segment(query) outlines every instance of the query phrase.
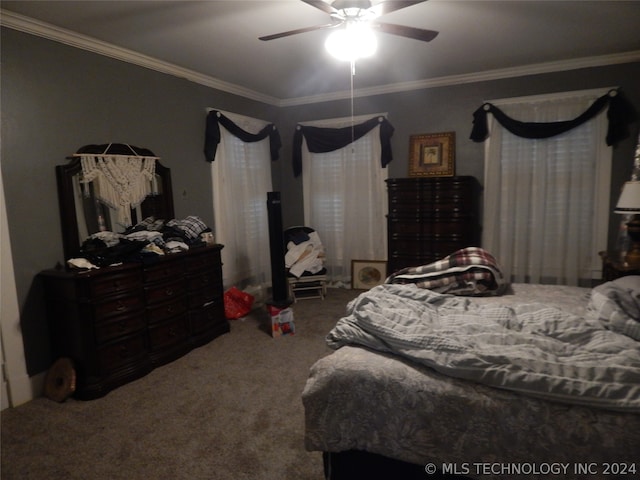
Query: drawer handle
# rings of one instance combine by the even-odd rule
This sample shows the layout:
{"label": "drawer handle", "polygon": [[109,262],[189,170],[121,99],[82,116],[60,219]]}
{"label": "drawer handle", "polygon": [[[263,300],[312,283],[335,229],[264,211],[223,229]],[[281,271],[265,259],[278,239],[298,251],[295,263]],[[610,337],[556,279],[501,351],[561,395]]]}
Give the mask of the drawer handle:
{"label": "drawer handle", "polygon": [[113,282],[113,289],[115,290],[119,290],[123,287],[121,287],[121,283],[117,280]]}
{"label": "drawer handle", "polygon": [[165,289],[165,294],[168,296],[172,296],[174,294],[174,290],[172,288],[169,288]]}
{"label": "drawer handle", "polygon": [[123,301],[118,301],[118,304],[116,308],[116,311],[121,312],[126,310],[127,309],[127,305],[122,302]]}
{"label": "drawer handle", "polygon": [[126,329],[126,323],[125,321],[121,321],[118,323],[118,327],[120,331],[120,332],[124,332]]}
{"label": "drawer handle", "polygon": [[174,337],[178,336],[178,333],[175,328],[174,329],[173,327],[168,330],[168,333],[170,337]]}
{"label": "drawer handle", "polygon": [[126,358],[128,355],[129,357],[129,351],[127,346],[126,345],[122,345],[120,348],[120,357],[122,358]]}

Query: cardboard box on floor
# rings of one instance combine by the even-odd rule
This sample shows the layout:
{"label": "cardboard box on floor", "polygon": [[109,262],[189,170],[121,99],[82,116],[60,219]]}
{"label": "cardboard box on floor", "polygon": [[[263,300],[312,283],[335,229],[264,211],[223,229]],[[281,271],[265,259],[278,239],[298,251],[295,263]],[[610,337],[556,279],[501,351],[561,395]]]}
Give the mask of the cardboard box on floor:
{"label": "cardboard box on floor", "polygon": [[274,305],[266,305],[271,318],[271,331],[273,339],[283,336],[295,334],[295,327],[293,313],[292,309],[289,307],[278,307]]}

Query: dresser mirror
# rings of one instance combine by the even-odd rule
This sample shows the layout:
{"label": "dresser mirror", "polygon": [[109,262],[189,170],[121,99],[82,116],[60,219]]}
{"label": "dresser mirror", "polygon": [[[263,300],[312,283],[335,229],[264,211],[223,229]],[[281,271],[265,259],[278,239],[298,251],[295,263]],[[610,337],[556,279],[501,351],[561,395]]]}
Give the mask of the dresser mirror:
{"label": "dresser mirror", "polygon": [[[92,234],[106,230],[122,233],[126,227],[118,218],[121,214],[98,199],[96,181],[85,181],[86,163],[84,168],[82,162],[87,162],[87,154],[101,152],[101,155],[118,155],[127,149],[137,148],[121,144],[111,144],[107,146],[101,145],[85,146],[70,158],[67,164],[56,166],[56,170],[65,260],[78,256],[83,242]],[[154,171],[150,178],[148,188],[150,192],[140,204],[131,207],[127,215],[129,224],[133,225],[150,216],[167,220],[174,218],[174,210],[170,170],[155,159]],[[139,148],[148,156],[151,152]],[[91,161],[98,162],[97,158]]]}

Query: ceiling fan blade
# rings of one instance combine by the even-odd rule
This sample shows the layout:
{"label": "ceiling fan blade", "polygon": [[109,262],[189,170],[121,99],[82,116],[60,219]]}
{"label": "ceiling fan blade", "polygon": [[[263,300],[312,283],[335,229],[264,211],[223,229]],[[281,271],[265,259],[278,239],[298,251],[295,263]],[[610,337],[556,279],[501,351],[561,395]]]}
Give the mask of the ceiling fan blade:
{"label": "ceiling fan blade", "polygon": [[328,3],[327,3],[322,0],[302,0],[303,2],[308,4],[324,12],[330,14],[335,13],[338,11]]}
{"label": "ceiling fan blade", "polygon": [[420,29],[418,28],[400,25],[385,23],[373,22],[371,27],[385,33],[414,39],[427,42],[432,40],[437,36],[439,32],[431,30]]}
{"label": "ceiling fan blade", "polygon": [[387,14],[398,10],[403,9],[416,4],[423,3],[428,0],[392,0],[390,1],[382,2],[372,7],[370,10],[375,12],[378,16]]}
{"label": "ceiling fan blade", "polygon": [[313,31],[318,30],[326,29],[338,26],[341,23],[331,23],[329,24],[321,25],[303,28],[292,30],[270,35],[259,37],[260,40],[266,41],[275,39],[294,35]]}

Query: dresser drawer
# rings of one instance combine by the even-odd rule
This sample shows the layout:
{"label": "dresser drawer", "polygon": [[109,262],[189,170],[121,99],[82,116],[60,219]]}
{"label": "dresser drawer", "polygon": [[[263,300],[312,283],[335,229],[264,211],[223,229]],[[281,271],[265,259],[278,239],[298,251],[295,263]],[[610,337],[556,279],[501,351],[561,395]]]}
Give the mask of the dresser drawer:
{"label": "dresser drawer", "polygon": [[118,338],[135,332],[144,330],[146,326],[146,319],[143,310],[135,314],[114,317],[104,321],[96,323],[95,328],[96,340],[99,345]]}
{"label": "dresser drawer", "polygon": [[107,318],[115,316],[120,316],[137,312],[144,309],[145,302],[141,290],[135,295],[122,296],[113,298],[105,301],[94,304],[95,320],[98,322],[102,321]]}
{"label": "dresser drawer", "polygon": [[184,278],[180,277],[178,279],[171,282],[158,285],[154,285],[145,289],[145,295],[147,304],[151,305],[168,301],[169,300],[183,296],[186,292],[185,282],[184,284]]}
{"label": "dresser drawer", "polygon": [[187,279],[188,291],[192,291],[202,289],[207,289],[218,292],[222,294],[223,289],[222,286],[222,282],[220,274],[214,271],[208,271],[197,275],[188,277]]}
{"label": "dresser drawer", "polygon": [[201,290],[190,291],[188,294],[188,307],[190,310],[200,308],[207,304],[217,301],[222,301],[222,297],[221,292],[214,288],[199,289]]}
{"label": "dresser drawer", "polygon": [[184,267],[182,259],[177,260],[161,261],[155,265],[145,267],[144,272],[144,278],[145,284],[159,283],[170,280],[174,280],[179,277],[183,277]]}
{"label": "dresser drawer", "polygon": [[432,218],[431,220],[417,218],[412,220],[406,218],[389,218],[388,225],[389,233],[400,237],[404,235],[411,234],[431,235],[436,234],[459,235],[469,237],[473,237],[474,233],[477,229],[476,223],[474,218],[466,217],[454,217],[447,219],[436,219]]}
{"label": "dresser drawer", "polygon": [[101,374],[105,375],[110,373],[126,364],[136,362],[142,357],[146,356],[147,350],[146,336],[144,331],[139,333],[129,336],[117,342],[105,345],[98,349],[98,363]]}
{"label": "dresser drawer", "polygon": [[202,308],[190,311],[189,314],[189,319],[191,331],[192,334],[197,334],[206,331],[219,324],[225,321],[224,307],[222,301],[215,301]]}
{"label": "dresser drawer", "polygon": [[213,270],[214,273],[219,275],[221,271],[221,263],[219,250],[213,250],[211,251],[206,251],[202,253],[193,255],[186,258],[186,267],[189,272],[195,272],[207,270]]}
{"label": "dresser drawer", "polygon": [[477,228],[475,220],[473,217],[456,216],[452,215],[449,219],[439,218],[424,223],[422,231],[424,235],[439,234],[444,234],[453,236],[458,235],[469,237],[472,237]]}
{"label": "dresser drawer", "polygon": [[149,324],[157,323],[175,316],[186,313],[187,309],[187,301],[186,296],[182,295],[169,301],[152,306],[147,308],[147,316]]}
{"label": "dresser drawer", "polygon": [[134,291],[141,288],[142,284],[142,276],[140,271],[128,271],[118,273],[110,274],[92,279],[89,290],[91,298],[99,298],[111,295]]}
{"label": "dresser drawer", "polygon": [[416,266],[425,265],[441,259],[451,254],[460,249],[472,246],[464,238],[458,237],[446,237],[432,236],[427,238],[394,238],[392,242],[392,246],[389,250],[389,274],[400,268],[407,266]]}
{"label": "dresser drawer", "polygon": [[164,323],[149,327],[150,348],[152,351],[166,348],[178,343],[186,342],[189,336],[188,320],[186,314]]}
{"label": "dresser drawer", "polygon": [[461,209],[466,210],[471,210],[474,206],[474,201],[473,196],[465,193],[455,194],[443,194],[439,192],[413,192],[394,195],[389,197],[389,211],[399,209],[403,210],[408,209],[422,209],[432,207],[447,210]]}

